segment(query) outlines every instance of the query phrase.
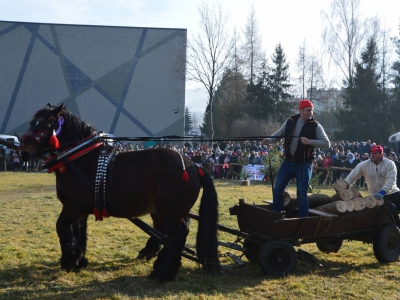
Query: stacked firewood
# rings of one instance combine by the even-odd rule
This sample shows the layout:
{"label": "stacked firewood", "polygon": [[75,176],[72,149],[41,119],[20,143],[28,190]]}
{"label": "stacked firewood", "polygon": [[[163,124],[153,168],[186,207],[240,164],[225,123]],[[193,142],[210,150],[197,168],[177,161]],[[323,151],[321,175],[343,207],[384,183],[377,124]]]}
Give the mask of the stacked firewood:
{"label": "stacked firewood", "polygon": [[[361,211],[365,209],[372,209],[377,208],[383,205],[384,200],[377,200],[371,195],[363,197],[358,189],[354,188],[347,188],[347,184],[344,179],[340,179],[335,182],[334,187],[337,193],[332,196],[330,196],[323,194],[308,194],[309,202],[309,207],[320,211],[335,214],[357,211]],[[294,193],[286,190],[283,196],[284,202],[284,206],[291,207],[298,207],[297,199],[297,195]]]}

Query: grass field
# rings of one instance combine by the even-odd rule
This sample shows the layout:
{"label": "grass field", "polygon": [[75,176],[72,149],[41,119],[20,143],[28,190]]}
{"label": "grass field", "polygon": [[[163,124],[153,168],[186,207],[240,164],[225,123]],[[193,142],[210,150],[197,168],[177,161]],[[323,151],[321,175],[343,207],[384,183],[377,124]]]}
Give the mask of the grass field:
{"label": "grass field", "polygon": [[[89,235],[87,257],[89,261],[89,267],[79,272],[66,273],[59,268],[60,248],[55,229],[55,223],[61,208],[55,192],[55,175],[46,173],[10,172],[0,172],[0,299],[400,299],[400,263],[379,264],[372,251],[372,245],[346,241],[338,253],[324,254],[313,244],[302,245],[300,248],[316,256],[319,260],[318,265],[310,265],[300,260],[293,275],[283,278],[268,277],[262,271],[258,263],[249,263],[244,257],[245,267],[240,267],[227,257],[222,256],[223,274],[217,277],[208,277],[201,274],[197,265],[186,259],[182,259],[182,267],[175,281],[161,284],[148,279],[154,261],[146,262],[135,260],[138,250],[142,248],[148,237],[143,232],[125,219],[110,218],[96,223],[93,216],[88,219]],[[254,183],[250,186],[240,186],[240,182],[235,180],[215,181],[220,201],[220,224],[233,228],[237,228],[236,216],[229,216],[229,208],[237,203],[239,198],[244,198],[248,202],[262,203],[262,199],[271,199],[271,185]],[[197,223],[193,220],[187,244],[194,244]],[[234,242],[237,237],[221,232],[219,236],[220,241]],[[332,187],[313,191],[333,195]],[[226,253],[229,249],[220,247],[220,254]],[[144,216],[143,220],[149,222],[149,218]],[[196,206],[192,212],[198,212]]]}

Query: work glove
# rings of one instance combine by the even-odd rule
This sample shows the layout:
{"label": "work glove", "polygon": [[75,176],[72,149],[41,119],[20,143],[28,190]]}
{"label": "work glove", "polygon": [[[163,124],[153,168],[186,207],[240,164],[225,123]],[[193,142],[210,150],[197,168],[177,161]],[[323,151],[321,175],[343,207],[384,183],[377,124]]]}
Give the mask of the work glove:
{"label": "work glove", "polygon": [[381,191],[375,194],[374,197],[376,200],[380,200],[383,199],[384,195],[385,197],[386,192],[383,190],[381,190]]}

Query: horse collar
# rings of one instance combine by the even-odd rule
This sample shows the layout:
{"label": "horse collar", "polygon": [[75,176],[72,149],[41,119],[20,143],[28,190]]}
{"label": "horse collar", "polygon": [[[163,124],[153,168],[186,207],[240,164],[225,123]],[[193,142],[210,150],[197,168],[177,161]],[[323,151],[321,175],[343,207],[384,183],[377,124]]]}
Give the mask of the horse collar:
{"label": "horse collar", "polygon": [[62,159],[68,159],[72,161],[100,147],[103,143],[97,139],[100,137],[96,133],[88,137],[77,144],[69,148],[62,152],[52,156],[44,162],[43,168],[46,169],[49,174],[57,170],[62,173],[65,172],[65,165]]}

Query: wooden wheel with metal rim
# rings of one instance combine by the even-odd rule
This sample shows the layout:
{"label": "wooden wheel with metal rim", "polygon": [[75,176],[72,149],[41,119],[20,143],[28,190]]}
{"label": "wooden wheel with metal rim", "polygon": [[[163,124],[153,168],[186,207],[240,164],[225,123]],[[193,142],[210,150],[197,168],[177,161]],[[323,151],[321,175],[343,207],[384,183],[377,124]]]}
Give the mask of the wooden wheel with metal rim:
{"label": "wooden wheel with metal rim", "polygon": [[281,276],[279,277],[285,276],[293,272],[296,267],[298,260],[297,253],[294,248],[291,244],[285,241],[272,241],[264,244],[260,250],[259,257],[259,263],[263,271],[268,275]]}
{"label": "wooden wheel with metal rim", "polygon": [[387,224],[381,226],[376,233],[374,238],[373,247],[374,254],[378,261],[382,263],[385,263],[397,261],[400,254],[400,234],[399,229],[396,225],[392,224]]}
{"label": "wooden wheel with metal rim", "polygon": [[335,239],[327,240],[316,241],[316,244],[318,248],[321,252],[328,253],[333,253],[331,252],[337,253],[340,249],[341,248],[343,243],[343,239],[339,238],[333,238]]}

